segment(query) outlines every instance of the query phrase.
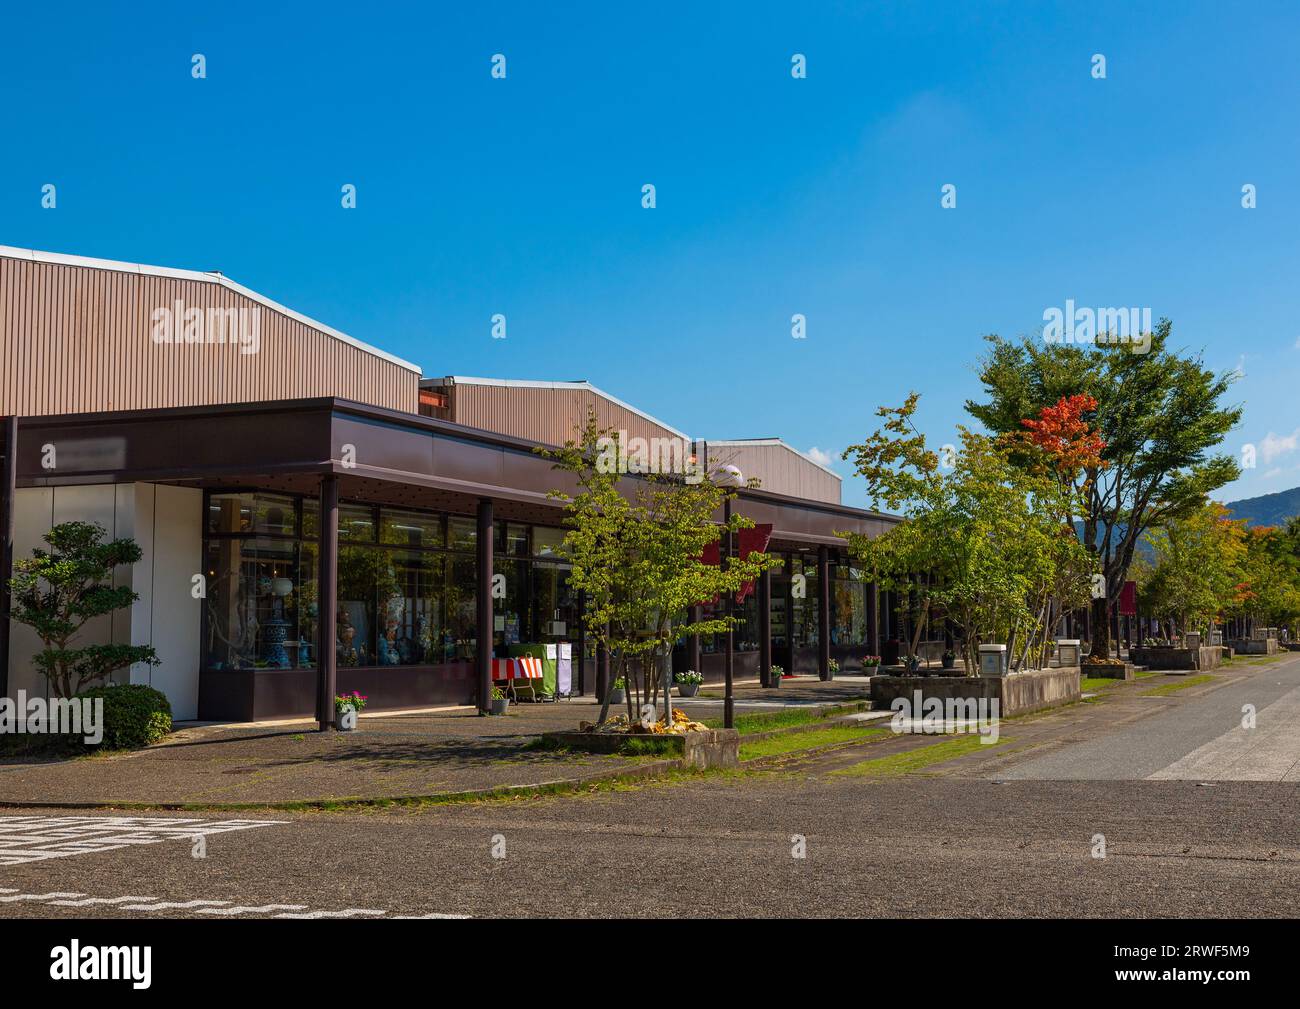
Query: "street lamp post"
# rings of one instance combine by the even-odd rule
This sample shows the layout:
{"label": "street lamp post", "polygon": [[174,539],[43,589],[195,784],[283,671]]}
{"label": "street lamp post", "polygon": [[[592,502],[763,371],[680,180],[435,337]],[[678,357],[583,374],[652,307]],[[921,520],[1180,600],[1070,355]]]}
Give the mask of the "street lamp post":
{"label": "street lamp post", "polygon": [[[724,696],[724,728],[734,728],[733,670],[734,666],[734,630],[732,623],[734,608],[734,593],[728,590],[725,594],[724,614],[727,619],[724,672],[725,683]],[[723,571],[729,570],[733,547],[733,535],[730,525],[732,510],[731,494],[724,501],[724,520],[725,526],[723,555],[720,560]],[[739,488],[745,484],[741,471],[735,465],[725,465],[719,469],[715,477],[717,484],[729,488]]]}
{"label": "street lamp post", "polygon": [[[734,606],[734,594],[728,590],[725,594],[725,614],[727,622],[725,653],[724,728],[730,729],[734,727],[733,667],[734,653],[734,629],[732,625]],[[724,502],[725,546],[722,562],[723,570],[729,570],[732,551],[732,532],[730,528],[731,514],[731,499],[729,495]]]}

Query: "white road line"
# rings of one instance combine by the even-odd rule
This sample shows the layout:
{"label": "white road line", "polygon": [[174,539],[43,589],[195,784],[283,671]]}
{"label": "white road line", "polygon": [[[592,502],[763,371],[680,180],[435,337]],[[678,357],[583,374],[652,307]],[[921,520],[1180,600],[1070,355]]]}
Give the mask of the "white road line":
{"label": "white road line", "polygon": [[70,898],[83,897],[84,893],[68,892],[52,892],[43,894],[19,894],[14,896],[0,897],[0,902],[5,903],[25,901],[42,901],[52,898]]}
{"label": "white road line", "polygon": [[352,908],[340,911],[318,911],[306,913],[285,913],[274,915],[278,919],[302,919],[347,918],[359,915],[380,916],[387,914],[384,910]]}
{"label": "white road line", "polygon": [[423,915],[397,915],[393,916],[393,920],[415,920],[438,919],[449,919],[460,920],[469,919],[473,916],[467,915],[440,913],[432,913]]}
{"label": "white road line", "polygon": [[197,900],[183,902],[166,902],[147,904],[122,905],[123,910],[151,911],[173,909],[189,909],[206,905],[215,906],[228,905],[231,901]]}
{"label": "white road line", "polygon": [[198,914],[227,916],[249,913],[263,913],[271,911],[294,911],[303,909],[308,905],[286,904],[271,904],[260,906],[239,906],[228,908],[208,908],[197,911]]}
{"label": "white road line", "polygon": [[151,902],[159,899],[151,896],[124,896],[113,898],[88,898],[80,900],[60,900],[48,901],[47,903],[54,906],[79,907],[101,904],[111,905],[129,902]]}

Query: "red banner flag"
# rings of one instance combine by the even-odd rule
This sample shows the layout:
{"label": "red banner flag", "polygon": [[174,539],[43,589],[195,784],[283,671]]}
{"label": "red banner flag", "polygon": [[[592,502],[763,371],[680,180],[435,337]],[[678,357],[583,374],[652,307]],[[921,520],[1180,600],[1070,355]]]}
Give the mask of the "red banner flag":
{"label": "red banner flag", "polygon": [[[770,523],[739,530],[739,557],[747,560],[751,553],[760,553],[765,552],[769,543],[773,528]],[[737,596],[737,603],[742,603],[754,589],[753,580],[743,584]]]}
{"label": "red banner flag", "polygon": [[1119,600],[1119,616],[1137,616],[1136,599],[1136,581],[1126,581],[1122,588]]}

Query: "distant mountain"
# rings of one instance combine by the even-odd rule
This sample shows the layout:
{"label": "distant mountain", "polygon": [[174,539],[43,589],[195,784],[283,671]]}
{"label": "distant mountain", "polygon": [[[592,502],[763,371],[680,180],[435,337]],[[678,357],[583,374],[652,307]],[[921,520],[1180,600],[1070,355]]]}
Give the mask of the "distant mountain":
{"label": "distant mountain", "polygon": [[1227,503],[1226,506],[1232,513],[1233,518],[1246,520],[1250,526],[1273,526],[1282,525],[1290,517],[1300,515],[1300,487],[1284,491]]}

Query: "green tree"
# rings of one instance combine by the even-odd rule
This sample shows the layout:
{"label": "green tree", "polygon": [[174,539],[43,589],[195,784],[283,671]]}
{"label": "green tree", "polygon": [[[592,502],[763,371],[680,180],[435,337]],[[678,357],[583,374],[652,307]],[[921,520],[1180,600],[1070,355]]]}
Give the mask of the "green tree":
{"label": "green tree", "polygon": [[[673,644],[689,635],[725,632],[736,618],[688,619],[694,606],[728,592],[734,593],[775,562],[769,555],[757,552],[732,560],[727,568],[703,563],[704,548],[718,542],[724,528],[717,517],[734,491],[703,475],[687,480],[684,475],[656,473],[633,477],[608,464],[616,432],[601,428],[590,412],[583,428],[560,449],[537,451],[553,461],[553,469],[569,474],[575,485],[571,491],[554,490],[551,497],[564,501],[566,536],[559,552],[571,565],[570,586],[586,593],[587,607],[583,617],[589,637],[609,650],[615,675],[626,680],[628,718],[634,721],[644,703],[657,704],[662,690],[666,712],[671,721],[670,683],[663,676]],[[733,532],[753,526],[750,520],[734,513],[729,524]],[[608,692],[597,723],[602,725],[608,717]],[[642,678],[631,675],[637,665],[644,672]]]}
{"label": "green tree", "polygon": [[955,623],[969,673],[976,669],[980,642],[1007,643],[1013,668],[1044,664],[1051,632],[1062,612],[1084,596],[1092,568],[1089,559],[1063,519],[1067,488],[1049,471],[1032,472],[1013,464],[1011,443],[961,429],[961,445],[947,473],[912,422],[919,398],[914,392],[901,407],[877,410],[886,423],[861,444],[846,449],[876,506],[902,513],[903,521],[876,538],[845,533],[851,553],[883,585],[915,599],[912,631],[906,654],[915,656],[927,621],[946,617]]}
{"label": "green tree", "polygon": [[1133,344],[1047,345],[1028,338],[1017,343],[989,336],[990,351],[981,363],[979,375],[989,399],[986,403],[967,402],[967,411],[997,435],[1022,431],[1024,420],[1067,397],[1086,393],[1097,401],[1091,422],[1104,442],[1100,465],[1087,466],[1080,479],[1085,489],[1078,531],[1086,548],[1095,554],[1104,577],[1104,594],[1093,600],[1092,653],[1104,657],[1110,650],[1109,610],[1127,577],[1139,540],[1148,529],[1197,511],[1209,493],[1237,478],[1239,470],[1231,456],[1212,452],[1241,418],[1241,408],[1221,405],[1234,376],[1207,371],[1199,357],[1184,356],[1168,348],[1172,324],[1162,319],[1154,329],[1147,354],[1134,352]]}
{"label": "green tree", "polygon": [[1154,564],[1144,584],[1144,599],[1156,616],[1175,619],[1182,630],[1196,630],[1208,636],[1215,622],[1230,610],[1243,577],[1247,550],[1244,523],[1227,519],[1227,509],[1218,503],[1208,502],[1204,507],[1186,516],[1167,520],[1162,526],[1149,530],[1146,536],[1154,555]]}
{"label": "green tree", "polygon": [[140,561],[142,549],[130,538],[104,542],[105,530],[97,524],[76,521],[58,524],[42,537],[50,549],[36,548],[30,558],[18,560],[10,584],[12,618],[33,628],[45,647],[34,658],[35,665],[48,682],[55,697],[69,698],[115,671],[136,663],[159,664],[153,647],[114,643],[75,646],[74,639],[87,622],[132,604],[139,596],[128,586],[113,586],[112,579],[115,568]]}

